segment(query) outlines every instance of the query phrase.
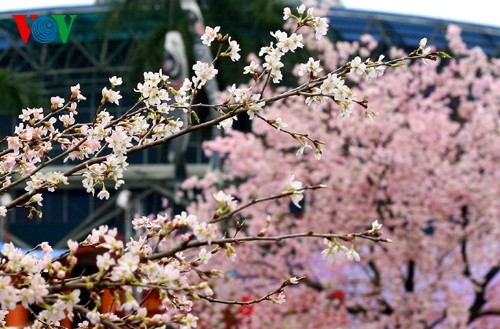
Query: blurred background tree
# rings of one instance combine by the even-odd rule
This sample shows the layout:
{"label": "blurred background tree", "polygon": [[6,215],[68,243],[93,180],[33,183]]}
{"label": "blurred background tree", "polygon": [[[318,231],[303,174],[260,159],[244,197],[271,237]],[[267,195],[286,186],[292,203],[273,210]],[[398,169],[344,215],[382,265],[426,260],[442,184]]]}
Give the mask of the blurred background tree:
{"label": "blurred background tree", "polygon": [[[480,48],[467,49],[457,26],[449,26],[447,36],[454,58],[445,66],[438,62],[414,63],[404,70],[391,70],[376,80],[359,79],[354,84],[355,99],[367,97],[370,109],[381,114],[372,121],[362,117],[363,108],[359,106],[351,118],[338,121],[338,105],[328,98],[308,109],[302,96],[275,102],[261,113],[266,119],[282,118],[294,133],[300,127],[325,143],[321,160],[315,160],[314,149],[307,149],[302,157],[295,156],[300,143],[260,120],[255,120],[251,133],[230,132],[224,137],[205,143],[206,152],[219,152],[226,161],[228,170],[221,175],[224,181],[214,179],[213,174],[208,174],[206,180],[191,179],[184,184],[186,188],[202,188],[203,192],[189,209],[189,213],[202,214],[214,207],[213,193],[221,186],[244,203],[286,184],[290,172],[307,185],[328,184],[331,188],[307,194],[299,213],[285,200],[261,204],[242,214],[239,220],[245,224],[244,232],[258,235],[270,217],[269,235],[319,231],[342,232],[369,230],[369,222],[376,219],[383,224],[382,231],[397,242],[388,245],[354,242],[362,261],[350,263],[341,252],[332,264],[319,255],[328,246],[319,240],[305,239],[261,244],[260,252],[245,245],[236,248],[241,266],[235,271],[223,256],[214,257],[232,280],[217,285],[214,290],[218,298],[236,300],[252,299],[260,296],[287,276],[307,276],[302,284],[287,291],[285,305],[261,305],[248,308],[220,306],[218,318],[212,306],[203,317],[207,328],[215,327],[223,314],[231,313],[234,319],[232,328],[330,328],[495,329],[500,327],[500,268],[498,261],[500,234],[499,214],[500,136],[498,58],[488,58]],[[322,39],[317,48],[323,50],[320,58],[326,72],[341,66],[359,53],[368,53],[378,45],[370,36],[363,36],[359,43],[332,43]],[[393,58],[403,55],[404,51],[394,48],[386,56]],[[232,236],[235,228],[227,227],[227,235]],[[349,249],[350,242],[338,241]]]}
{"label": "blurred background tree", "polygon": [[34,85],[32,80],[14,73],[11,69],[5,68],[0,68],[0,90],[2,91],[0,94],[0,115],[17,116],[22,108],[28,107],[36,107],[36,104],[40,104],[40,90]]}

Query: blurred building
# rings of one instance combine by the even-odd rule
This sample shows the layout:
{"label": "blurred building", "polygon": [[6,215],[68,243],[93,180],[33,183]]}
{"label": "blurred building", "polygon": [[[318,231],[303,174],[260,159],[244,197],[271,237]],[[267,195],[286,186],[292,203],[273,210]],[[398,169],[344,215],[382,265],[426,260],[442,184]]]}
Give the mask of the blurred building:
{"label": "blurred building", "polygon": [[[104,1],[98,1],[97,5],[24,11],[20,14],[50,15],[55,14],[78,14],[67,43],[54,42],[42,44],[35,42],[23,43],[11,13],[0,13],[0,67],[8,68],[40,85],[46,105],[50,96],[70,97],[69,87],[79,83],[87,101],[79,104],[79,120],[90,121],[101,98],[101,90],[111,76],[126,76],[129,68],[124,64],[128,54],[154,26],[157,22],[145,20],[134,25],[133,29],[107,31],[101,27],[112,7]],[[68,186],[61,186],[55,193],[44,193],[44,220],[28,220],[23,209],[10,212],[3,240],[12,240],[25,247],[33,246],[42,241],[47,241],[62,248],[67,238],[79,239],[85,236],[91,224],[95,226],[108,221],[119,227],[134,212],[148,213],[161,209],[162,197],[174,198],[172,187],[175,181],[175,168],[169,159],[166,145],[137,154],[131,155],[129,159],[131,165],[125,174],[126,188],[131,192],[125,201],[128,206],[116,207],[116,199],[120,197],[116,193],[107,201],[101,201],[87,194],[81,187],[80,179],[74,178]],[[331,37],[336,40],[357,41],[364,34],[372,34],[383,50],[393,46],[412,50],[423,36],[428,37],[429,43],[445,50],[447,43],[444,37],[449,21],[416,17],[349,10],[332,6],[328,13],[331,23]],[[488,56],[500,56],[500,29],[478,25],[457,23],[462,29],[462,37],[469,47],[480,46]],[[202,153],[200,143],[205,137],[201,134],[194,134],[185,153],[188,174],[202,174],[206,171],[208,159]],[[17,117],[0,112],[0,133],[2,137],[12,132],[17,123]],[[126,83],[120,88],[123,98],[119,110],[124,110],[135,102],[137,95],[131,90],[135,87]],[[14,193],[21,194],[24,186]]]}

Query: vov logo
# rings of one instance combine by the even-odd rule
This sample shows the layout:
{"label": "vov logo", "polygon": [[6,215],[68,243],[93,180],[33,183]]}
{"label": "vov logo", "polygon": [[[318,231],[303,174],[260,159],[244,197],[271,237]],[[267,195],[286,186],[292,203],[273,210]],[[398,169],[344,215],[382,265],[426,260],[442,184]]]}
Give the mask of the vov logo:
{"label": "vov logo", "polygon": [[[24,14],[20,14],[18,15],[12,15],[18,28],[22,41],[26,44],[31,34],[32,38],[41,43],[49,43],[53,41],[59,36],[62,43],[66,43],[74,21],[77,15],[70,15],[58,14],[47,16],[29,15],[31,19],[31,27],[29,27],[26,19],[28,15]],[[66,17],[69,16],[69,24],[66,23]]]}

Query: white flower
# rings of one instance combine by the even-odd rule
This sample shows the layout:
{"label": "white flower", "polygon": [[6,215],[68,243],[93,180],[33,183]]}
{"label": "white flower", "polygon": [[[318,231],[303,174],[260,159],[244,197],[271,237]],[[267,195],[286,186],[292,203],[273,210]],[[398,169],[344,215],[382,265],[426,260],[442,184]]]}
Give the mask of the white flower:
{"label": "white flower", "polygon": [[237,257],[237,255],[236,251],[234,247],[232,247],[230,243],[226,243],[224,249],[225,247],[226,255],[230,260],[230,261],[235,262]]}
{"label": "white flower", "polygon": [[210,286],[209,286],[207,282],[202,282],[200,285],[200,289],[203,289],[205,296],[210,296],[214,295],[214,292]]}
{"label": "white flower", "polygon": [[[376,67],[375,70],[377,74],[377,76],[382,76],[384,73],[386,66],[384,65],[380,65]],[[378,59],[377,64],[382,64],[385,57],[384,55],[380,55]]]}
{"label": "white flower", "polygon": [[358,55],[355,59],[350,62],[351,70],[350,68],[350,73],[357,73],[355,74],[361,75],[365,74],[366,66],[366,64],[361,62],[363,61],[361,59]]}
{"label": "white flower", "polygon": [[39,192],[38,194],[33,195],[29,201],[27,202],[30,203],[36,203],[40,206],[42,206],[43,197],[42,196]]}
{"label": "white flower", "polygon": [[372,232],[377,231],[381,229],[383,225],[378,223],[378,220],[374,220],[372,223],[372,227],[371,230]]}
{"label": "white flower", "polygon": [[346,257],[347,259],[352,261],[353,260],[358,262],[360,261],[360,257],[358,253],[354,250],[354,244],[352,244],[348,251],[346,253]]}
{"label": "white flower", "polygon": [[426,47],[427,43],[427,38],[422,38],[419,43],[419,49],[424,49]]}
{"label": "white flower", "polygon": [[340,109],[340,111],[337,117],[337,119],[341,119],[348,118],[353,112],[353,108],[351,103],[350,103],[344,102],[346,103],[343,103]]}
{"label": "white flower", "polygon": [[217,36],[218,31],[219,33],[220,27],[221,26],[217,26],[214,28],[212,28],[208,26],[205,28],[205,32],[201,37],[202,43],[208,46],[210,46]]}
{"label": "white flower", "polygon": [[303,48],[304,46],[302,42],[303,37],[302,34],[298,34],[294,33],[287,39],[289,40],[291,44],[290,49],[293,53],[295,49],[299,48]]}
{"label": "white flower", "polygon": [[174,225],[177,226],[183,226],[187,225],[192,226],[196,225],[198,222],[198,220],[196,216],[194,215],[189,215],[184,211],[179,215],[180,214],[175,215],[173,222]]}
{"label": "white flower", "polygon": [[305,102],[308,106],[311,106],[312,103],[316,103],[321,104],[325,102],[326,98],[322,96],[321,96],[317,94],[321,94],[321,89],[317,87],[315,87],[309,92],[314,95],[306,97]]}
{"label": "white flower", "polygon": [[[80,297],[81,291],[77,289],[75,290],[74,290],[69,294],[66,295],[67,301],[72,307],[80,302]],[[48,295],[48,291],[47,289],[47,293]]]}
{"label": "white flower", "polygon": [[319,147],[315,149],[315,158],[316,160],[320,160],[322,156],[322,153],[320,148]]}
{"label": "white flower", "polygon": [[246,105],[248,115],[250,120],[253,120],[255,116],[255,113],[259,112],[265,105],[265,101],[259,101],[261,96],[260,94],[254,94]]}
{"label": "white flower", "polygon": [[323,241],[328,247],[328,248],[323,250],[321,253],[322,257],[328,262],[332,263],[338,256],[339,252],[346,252],[347,248],[336,241],[331,241],[325,238]]}
{"label": "white flower", "polygon": [[105,86],[102,90],[102,95],[103,101],[108,101],[106,102],[114,103],[117,105],[119,105],[119,100],[123,97],[119,94],[120,92],[119,91],[115,91],[112,89],[107,89]]}
{"label": "white flower", "polygon": [[109,199],[110,195],[108,191],[103,187],[103,189],[98,193],[97,197],[102,200],[103,199],[107,199],[105,200]]}
{"label": "white flower", "polygon": [[305,12],[306,8],[304,4],[300,5],[302,6],[297,7],[297,12],[298,10],[299,15],[301,15]]}
{"label": "white flower", "polygon": [[[278,39],[277,48],[284,54],[288,52],[289,51],[294,52],[297,48],[301,48],[304,46],[301,41],[302,41],[302,35],[300,34],[293,33],[289,38],[285,32],[283,32],[277,31],[274,36]],[[277,33],[282,33],[280,34]]]}
{"label": "white flower", "polygon": [[289,279],[289,282],[292,284],[297,284],[299,283],[299,279],[297,277],[293,277]]}
{"label": "white flower", "polygon": [[[75,119],[72,113],[68,114],[67,114],[59,116],[59,119],[63,124],[65,128],[75,123]],[[77,103],[72,103],[75,104]]]}
{"label": "white flower", "polygon": [[140,308],[140,306],[138,302],[133,297],[129,296],[126,302],[122,304],[118,309],[127,313],[131,311],[134,311]]}
{"label": "white flower", "polygon": [[68,177],[64,176],[65,175],[61,172],[50,172],[46,173],[44,178],[46,182],[50,184],[50,187],[47,189],[50,191],[54,191],[54,186],[56,186],[62,183],[66,185],[69,184],[68,181]]}
{"label": "white flower", "polygon": [[41,172],[37,173],[31,177],[31,181],[28,181],[26,184],[25,190],[31,193],[41,188],[45,182],[44,176]]}
{"label": "white flower", "polygon": [[115,251],[121,251],[123,248],[123,241],[119,240],[116,240],[115,237],[108,235],[106,235],[103,237],[105,242],[100,245],[101,247],[109,249]]}
{"label": "white flower", "polygon": [[272,302],[276,304],[281,304],[285,303],[285,297],[286,297],[284,293],[285,292],[280,292],[280,295],[279,293],[278,298],[274,298],[273,297]]}
{"label": "white flower", "polygon": [[87,312],[86,316],[89,321],[93,324],[96,324],[100,322],[100,313],[96,311],[90,311],[92,312]]}
{"label": "white flower", "polygon": [[71,97],[72,99],[76,99],[78,101],[82,100],[86,100],[86,97],[83,96],[80,91],[80,84],[78,84],[76,85],[71,87],[70,89],[72,93]]}
{"label": "white flower", "polygon": [[256,71],[259,66],[260,65],[254,62],[256,61],[251,61],[251,63],[247,66],[244,67],[244,74],[254,74],[258,73]]}
{"label": "white flower", "polygon": [[320,66],[320,61],[318,60],[316,61],[311,57],[310,56],[308,62],[304,64],[300,64],[298,75],[301,76],[308,73],[313,77],[316,77],[318,73],[322,71],[323,70]]}
{"label": "white flower", "polygon": [[7,214],[7,208],[4,206],[0,206],[0,217],[5,217]]}
{"label": "white flower", "polygon": [[197,323],[198,317],[192,315],[191,313],[187,314],[181,322],[181,324],[180,329],[184,329],[197,328]]}
{"label": "white flower", "polygon": [[237,103],[243,103],[247,101],[251,92],[251,90],[250,89],[242,88],[237,88],[233,83],[233,85],[228,88],[228,89],[231,93],[229,100],[232,98]]}
{"label": "white flower", "polygon": [[234,117],[230,117],[218,123],[217,128],[221,128],[226,129],[231,128],[233,124],[233,121],[237,121],[238,120],[236,116],[232,116]]}
{"label": "white flower", "polygon": [[224,193],[223,191],[219,191],[218,193],[213,195],[215,199],[218,203],[218,209],[223,210],[227,212],[228,211],[234,210],[237,206],[237,201],[229,194]]}
{"label": "white flower", "polygon": [[270,32],[271,35],[278,41],[282,41],[286,39],[287,37],[287,33],[279,30],[278,30],[274,32]]}
{"label": "white flower", "polygon": [[284,8],[283,13],[283,20],[285,20],[285,21],[289,18],[291,17],[291,11],[289,7],[285,7],[287,8]]}
{"label": "white flower", "polygon": [[102,255],[98,255],[96,260],[96,264],[100,271],[107,271],[111,266],[115,264],[115,260],[112,258],[111,258],[110,254],[106,252]]}
{"label": "white flower", "polygon": [[240,46],[235,40],[231,40],[231,38],[230,37],[228,41],[229,43],[229,52],[231,60],[234,62],[239,60],[241,56],[240,57],[239,51],[241,50]]}
{"label": "white flower", "polygon": [[271,71],[271,75],[274,83],[279,83],[282,78],[281,68],[285,65],[281,62],[281,58],[283,53],[276,49],[272,49],[272,47],[268,47],[265,49],[261,49],[261,53],[266,52],[268,53],[265,57],[265,63],[263,64],[263,68]]}
{"label": "white flower", "polygon": [[167,127],[170,134],[175,134],[181,131],[181,129],[184,124],[185,123],[178,118],[174,119],[176,120],[169,120]]}
{"label": "white flower", "polygon": [[70,311],[72,310],[68,309],[68,304],[67,302],[60,299],[61,300],[57,300],[54,304],[52,304],[50,309],[47,309],[43,311],[38,314],[38,319],[43,322],[48,323],[54,323],[58,322],[66,317],[66,311]]}
{"label": "white flower", "polygon": [[36,273],[28,278],[28,282],[30,283],[30,288],[23,288],[20,292],[21,301],[23,306],[27,307],[31,304],[36,303],[42,303],[45,296],[49,294],[49,290],[46,288],[48,287],[44,278],[42,278],[40,274]]}
{"label": "white flower", "polygon": [[[285,32],[278,30],[275,32],[271,32],[271,34],[276,40],[277,41],[282,41],[286,40],[287,37],[288,39],[288,34]],[[276,47],[277,45],[279,49],[279,47],[277,44]]]}
{"label": "white flower", "polygon": [[161,103],[161,104],[157,106],[157,110],[159,113],[168,114],[170,112],[171,108],[168,103]]}
{"label": "white flower", "polygon": [[344,81],[335,74],[328,74],[327,78],[324,80],[320,87],[322,93],[325,94],[333,94],[336,90],[344,85]]}
{"label": "white flower", "polygon": [[218,71],[212,64],[204,63],[206,62],[196,61],[198,62],[192,66],[194,67],[192,67],[195,72],[196,77],[193,77],[193,81],[199,90],[208,80],[209,80],[213,79],[218,72]]}
{"label": "white flower", "polygon": [[[148,309],[144,307],[140,307],[136,312],[137,316],[143,318],[147,317]],[[118,321],[121,318],[117,318]]]}
{"label": "white flower", "polygon": [[42,242],[36,247],[39,248],[40,248],[44,254],[49,254],[53,252],[53,248],[50,246],[48,242]]}
{"label": "white flower", "polygon": [[202,223],[198,223],[193,226],[193,233],[198,240],[201,241],[206,241],[210,244],[213,239],[216,238],[217,229],[215,225],[211,224],[209,224],[206,222],[200,222]]}
{"label": "white flower", "polygon": [[[431,49],[432,48],[428,47],[424,49],[423,49],[421,53],[423,55],[428,55],[430,53]],[[422,62],[426,65],[428,65],[427,60],[426,58],[422,58]]]}
{"label": "white flower", "polygon": [[288,124],[285,122],[283,122],[282,118],[277,118],[273,120],[272,121],[272,122],[277,129],[279,131],[288,127]]}
{"label": "white flower", "polygon": [[112,76],[114,77],[109,78],[110,84],[111,82],[112,87],[120,85],[123,83],[122,78],[120,77]]}
{"label": "white flower", "polygon": [[297,150],[296,155],[297,156],[302,156],[306,148],[311,148],[312,150],[312,147],[304,138],[300,137],[298,139],[300,143],[300,148]]}
{"label": "white flower", "polygon": [[287,188],[286,192],[291,192],[293,193],[289,196],[296,207],[301,208],[300,203],[299,205],[300,202],[303,198],[303,190],[300,190],[304,187],[300,181],[295,180],[295,176],[294,175],[290,175],[289,180],[289,184]]}
{"label": "white flower", "polygon": [[212,253],[207,251],[205,248],[202,248],[199,253],[198,258],[199,256],[199,262],[202,264],[207,264],[210,259],[211,259],[212,255]]}
{"label": "white flower", "polygon": [[148,228],[152,227],[152,224],[149,218],[145,216],[140,216],[142,217],[137,217],[132,220],[132,223],[134,230],[137,230],[141,228]]}
{"label": "white flower", "polygon": [[313,27],[315,31],[315,38],[316,40],[320,40],[321,38],[327,34],[328,28],[328,20],[325,18],[315,17],[313,23]]}
{"label": "white flower", "polygon": [[77,328],[81,328],[84,329],[89,328],[89,322],[85,320],[86,321],[84,321],[80,323],[79,323]]}

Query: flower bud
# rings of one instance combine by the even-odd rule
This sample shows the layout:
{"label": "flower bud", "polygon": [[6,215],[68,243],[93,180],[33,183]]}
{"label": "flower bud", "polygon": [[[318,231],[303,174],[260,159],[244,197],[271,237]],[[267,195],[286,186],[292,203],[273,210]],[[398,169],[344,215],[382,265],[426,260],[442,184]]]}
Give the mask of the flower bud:
{"label": "flower bud", "polygon": [[57,273],[57,278],[62,280],[63,279],[65,278],[66,274],[66,272],[62,270],[59,270]]}

